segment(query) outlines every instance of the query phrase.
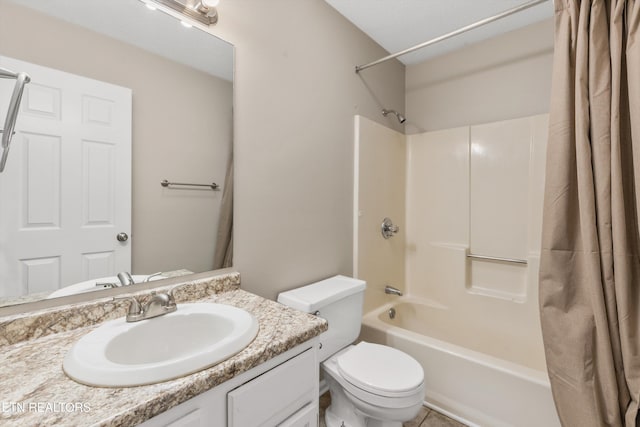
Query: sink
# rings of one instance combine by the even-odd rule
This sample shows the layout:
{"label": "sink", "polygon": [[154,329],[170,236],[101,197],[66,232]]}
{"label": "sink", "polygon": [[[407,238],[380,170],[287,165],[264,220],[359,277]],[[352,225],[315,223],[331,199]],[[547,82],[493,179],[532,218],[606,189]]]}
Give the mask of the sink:
{"label": "sink", "polygon": [[124,387],[151,384],[181,377],[204,369],[225,360],[239,352],[251,343],[257,334],[259,328],[257,320],[254,316],[242,309],[224,304],[208,303],[178,304],[177,311],[156,318],[129,323],[122,318],[107,322],[78,340],[65,356],[63,367],[66,374],[75,381],[91,386]]}
{"label": "sink", "polygon": [[[96,283],[119,283],[117,276],[110,276],[86,281],[67,286],[55,291],[46,297],[46,299],[55,298],[104,289],[107,287],[100,287],[96,286]],[[142,283],[147,279],[148,275],[131,275],[135,283]],[[158,275],[150,278],[150,281],[160,280],[166,278],[166,276]]]}

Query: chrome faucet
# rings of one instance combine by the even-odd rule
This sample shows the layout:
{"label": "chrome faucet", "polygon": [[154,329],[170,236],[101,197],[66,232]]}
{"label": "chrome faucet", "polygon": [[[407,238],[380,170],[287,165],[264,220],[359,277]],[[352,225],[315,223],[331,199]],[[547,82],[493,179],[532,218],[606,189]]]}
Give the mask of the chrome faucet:
{"label": "chrome faucet", "polygon": [[178,309],[171,291],[165,293],[161,292],[161,293],[152,292],[150,298],[146,303],[142,304],[139,299],[133,296],[118,297],[114,297],[113,300],[131,300],[126,318],[126,322],[133,322],[153,318],[173,312]]}
{"label": "chrome faucet", "polygon": [[385,294],[389,294],[398,296],[402,296],[403,295],[401,291],[398,289],[389,285],[386,285],[384,289]]}
{"label": "chrome faucet", "polygon": [[110,288],[114,288],[136,284],[130,273],[125,271],[117,274],[118,282],[106,282],[100,283],[96,282],[95,286],[98,287]]}
{"label": "chrome faucet", "polygon": [[121,286],[128,286],[134,284],[135,284],[135,282],[132,277],[130,273],[129,273],[125,271],[117,274],[117,277],[121,284]]}

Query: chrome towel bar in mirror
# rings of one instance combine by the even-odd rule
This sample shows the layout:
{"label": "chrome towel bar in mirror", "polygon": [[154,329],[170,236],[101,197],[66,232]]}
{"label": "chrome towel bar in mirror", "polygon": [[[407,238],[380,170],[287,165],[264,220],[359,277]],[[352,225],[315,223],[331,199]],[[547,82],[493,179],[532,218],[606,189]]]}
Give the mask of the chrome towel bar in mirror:
{"label": "chrome towel bar in mirror", "polygon": [[204,187],[208,187],[213,190],[219,190],[220,186],[216,183],[214,182],[210,184],[202,184],[184,183],[170,182],[167,180],[162,180],[161,182],[161,186],[163,187],[178,186],[183,186]]}

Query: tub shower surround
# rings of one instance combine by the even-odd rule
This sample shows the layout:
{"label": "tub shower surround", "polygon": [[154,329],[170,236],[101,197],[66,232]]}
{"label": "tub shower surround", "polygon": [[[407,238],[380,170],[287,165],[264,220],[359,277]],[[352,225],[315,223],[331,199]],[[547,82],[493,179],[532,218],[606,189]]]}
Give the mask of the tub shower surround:
{"label": "tub shower surround", "polygon": [[[124,301],[99,300],[94,302],[67,306],[21,315],[0,318],[0,375],[3,379],[0,388],[0,422],[3,426],[56,425],[129,426],[139,424],[278,356],[322,333],[328,327],[325,320],[288,308],[239,289],[240,277],[237,272],[186,283],[173,293],[178,304],[197,301],[232,305],[246,310],[258,319],[260,327],[259,333],[252,343],[238,354],[212,367],[177,379],[151,385],[125,388],[103,388],[86,386],[69,379],[62,370],[62,361],[69,348],[81,337],[105,321],[125,316],[128,304]],[[162,293],[177,285],[153,289]],[[146,291],[133,294],[141,297],[152,291]]]}
{"label": "tub shower surround", "polygon": [[[559,426],[547,377],[538,310],[537,292],[548,115],[544,114],[490,123],[477,124],[404,136],[362,117],[356,118],[356,177],[354,191],[357,207],[354,213],[357,276],[368,283],[362,339],[392,346],[409,354],[424,366],[427,404],[467,423],[496,426]],[[391,239],[383,239],[376,231],[384,216],[391,216],[400,227],[400,232]],[[406,296],[400,297],[383,293],[386,284],[399,288]],[[395,313],[395,320],[388,319],[391,308]]]}

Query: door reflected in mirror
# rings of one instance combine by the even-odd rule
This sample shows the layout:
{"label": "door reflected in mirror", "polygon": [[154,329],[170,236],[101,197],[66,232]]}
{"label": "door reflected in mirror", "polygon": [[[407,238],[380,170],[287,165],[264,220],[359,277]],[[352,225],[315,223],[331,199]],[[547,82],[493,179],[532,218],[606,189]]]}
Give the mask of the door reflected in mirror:
{"label": "door reflected in mirror", "polygon": [[[0,176],[0,306],[126,285],[116,274],[126,271],[142,281],[153,273],[162,273],[153,279],[230,267],[232,182],[233,46],[195,27],[186,29],[175,17],[147,9],[141,1],[127,0],[0,0],[0,68],[29,73],[31,80],[24,91],[6,169]],[[14,81],[0,79],[0,122],[4,121]],[[162,180],[206,186],[161,186]]]}

